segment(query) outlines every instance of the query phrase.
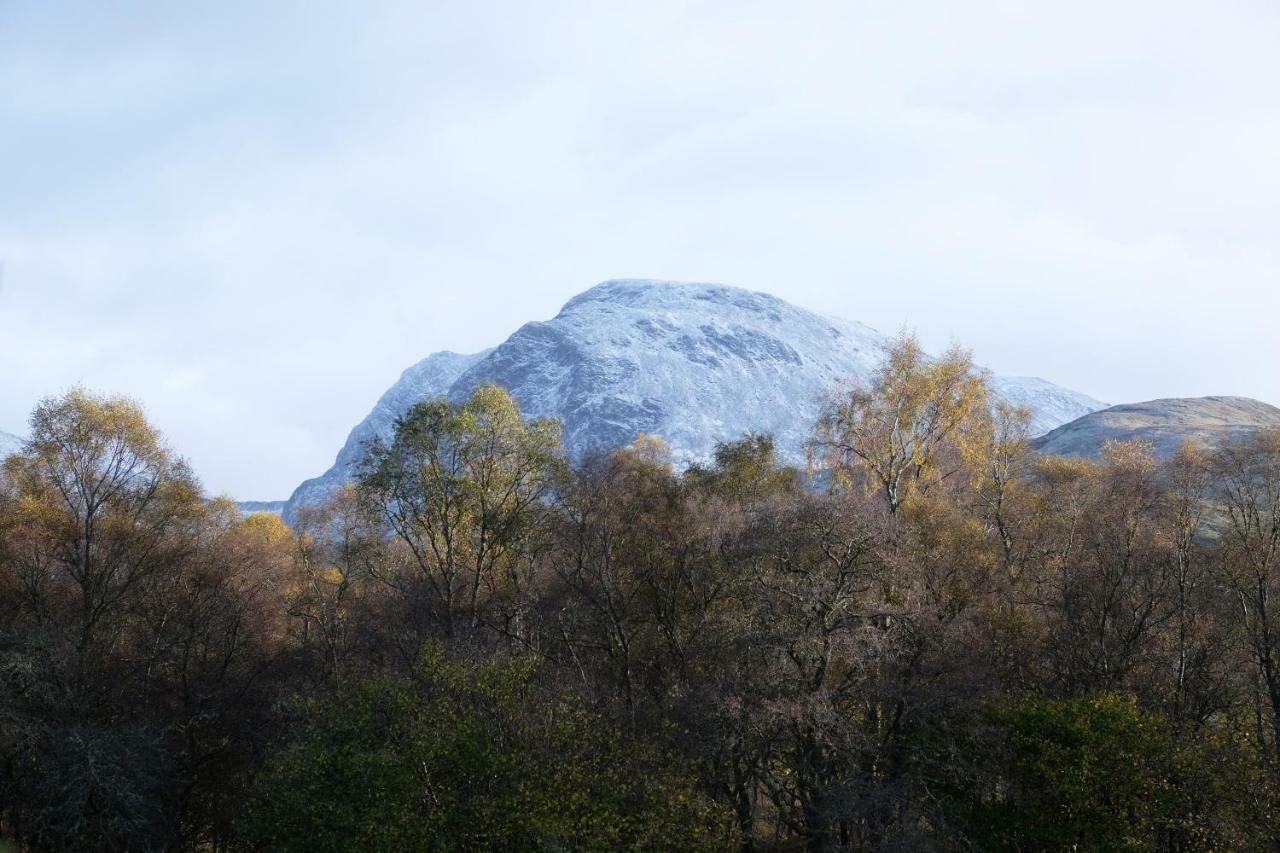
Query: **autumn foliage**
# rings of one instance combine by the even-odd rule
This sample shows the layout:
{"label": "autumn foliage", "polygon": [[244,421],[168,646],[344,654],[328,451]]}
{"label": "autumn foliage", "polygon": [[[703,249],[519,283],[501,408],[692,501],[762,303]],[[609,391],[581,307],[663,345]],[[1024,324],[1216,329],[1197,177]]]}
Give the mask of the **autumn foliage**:
{"label": "autumn foliage", "polygon": [[1027,413],[998,403],[964,350],[931,360],[910,337],[898,341],[871,383],[832,391],[803,469],[780,464],[769,436],[743,436],[702,464],[678,471],[661,439],[642,435],[633,446],[565,459],[556,423],[526,420],[505,390],[481,387],[467,402],[429,401],[405,414],[388,441],[370,446],[358,481],[286,527],[276,516],[242,516],[229,502],[210,499],[131,401],[76,390],[38,406],[25,449],[5,462],[0,482],[0,835],[21,851],[317,850],[1260,850],[1280,848],[1280,435],[1267,433],[1214,450],[1192,447],[1165,461],[1140,444],[1112,444],[1098,460],[1038,457],[1027,444]]}

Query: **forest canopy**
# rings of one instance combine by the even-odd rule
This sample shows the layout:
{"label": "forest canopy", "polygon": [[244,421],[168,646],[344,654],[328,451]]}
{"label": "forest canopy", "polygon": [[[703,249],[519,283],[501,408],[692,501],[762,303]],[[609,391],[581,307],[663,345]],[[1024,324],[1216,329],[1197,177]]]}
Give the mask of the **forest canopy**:
{"label": "forest canopy", "polygon": [[1029,446],[1029,413],[999,402],[964,349],[933,360],[903,336],[870,382],[833,391],[814,429],[806,468],[782,465],[767,434],[722,443],[712,459],[680,471],[659,437],[568,459],[557,422],[528,420],[505,389],[482,386],[467,401],[429,400],[404,413],[388,440],[371,443],[356,481],[288,527],[276,515],[242,515],[230,501],[210,498],[132,400],[78,389],[42,402],[31,416],[30,438],[0,472],[0,836],[20,851],[659,850],[1203,851],[1280,849],[1280,432],[1266,432],[1216,448],[1190,446],[1164,461],[1141,443],[1111,443],[1098,460],[1042,456]]}

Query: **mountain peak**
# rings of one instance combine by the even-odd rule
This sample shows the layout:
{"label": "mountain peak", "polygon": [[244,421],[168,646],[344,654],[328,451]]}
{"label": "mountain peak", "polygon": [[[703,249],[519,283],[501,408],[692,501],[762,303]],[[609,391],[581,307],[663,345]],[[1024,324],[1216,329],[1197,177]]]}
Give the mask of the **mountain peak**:
{"label": "mountain peak", "polygon": [[729,305],[748,310],[767,310],[771,307],[786,306],[785,302],[771,295],[722,284],[648,279],[612,279],[598,284],[569,300],[561,310],[560,315],[570,314],[592,307],[606,306],[633,309],[646,308],[665,309],[699,304],[716,305]]}
{"label": "mountain peak", "polygon": [[[771,433],[783,461],[799,464],[825,392],[844,381],[869,379],[882,360],[889,339],[863,324],[823,316],[770,295],[720,284],[631,279],[605,281],[568,301],[553,319],[527,323],[493,350],[471,356],[437,353],[407,371],[349,437],[332,470],[300,487],[290,502],[287,519],[297,506],[315,502],[352,477],[369,439],[390,437],[395,420],[417,402],[444,395],[461,402],[478,386],[491,383],[508,389],[528,417],[557,418],[563,423],[566,448],[571,455],[628,444],[641,432],[663,437],[671,446],[677,464],[708,460],[718,442],[735,439],[750,431]],[[997,392],[1034,410],[1041,432],[1101,407],[1096,401],[1041,380],[997,380]]]}

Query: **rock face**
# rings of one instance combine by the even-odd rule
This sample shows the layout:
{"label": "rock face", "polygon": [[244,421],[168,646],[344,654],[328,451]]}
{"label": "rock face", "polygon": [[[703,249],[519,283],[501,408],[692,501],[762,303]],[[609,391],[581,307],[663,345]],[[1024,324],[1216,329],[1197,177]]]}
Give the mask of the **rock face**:
{"label": "rock face", "polygon": [[[477,386],[491,382],[509,389],[529,417],[558,417],[564,424],[565,444],[571,454],[630,443],[641,432],[664,437],[682,464],[708,458],[716,443],[752,432],[771,432],[784,459],[799,462],[824,392],[842,381],[864,379],[878,366],[887,338],[865,325],[818,315],[768,295],[720,285],[616,279],[597,286],[570,300],[553,320],[525,324],[497,348],[471,356],[439,352],[409,370],[381,399],[370,416],[355,428],[330,471],[302,485],[290,500],[284,515],[290,521],[298,508],[321,500],[350,479],[368,439],[389,436],[395,419],[417,402],[444,394],[461,401]],[[1040,430],[1047,430],[1104,406],[1093,399],[1038,379],[1000,378],[996,388],[1012,401],[1032,407]]]}
{"label": "rock face", "polygon": [[1261,429],[1280,428],[1280,409],[1253,399],[1237,397],[1207,397],[1182,399],[1167,399],[1117,406],[1089,414],[1051,431],[1032,443],[1040,453],[1085,457],[1098,457],[1107,441],[1138,440],[1150,442],[1157,457],[1171,457],[1188,440],[1213,448],[1229,441],[1246,438]]}

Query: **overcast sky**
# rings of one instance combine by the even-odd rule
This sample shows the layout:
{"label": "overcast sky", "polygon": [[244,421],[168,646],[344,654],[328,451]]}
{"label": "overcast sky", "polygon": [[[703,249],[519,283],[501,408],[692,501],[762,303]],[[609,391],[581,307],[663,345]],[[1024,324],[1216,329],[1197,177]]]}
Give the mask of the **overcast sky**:
{"label": "overcast sky", "polygon": [[326,469],[350,429],[405,367],[437,349],[471,351],[497,344],[526,320],[550,318],[571,295],[609,277],[653,277],[734,283],[893,332],[907,323],[935,348],[958,339],[999,372],[1039,375],[1108,401],[1232,393],[1280,402],[1280,4],[1260,2],[768,2],[314,2],[121,3],[0,0],[0,430],[22,433],[35,401],[77,383],[135,396],[212,489],[241,498],[284,499],[300,480]]}

